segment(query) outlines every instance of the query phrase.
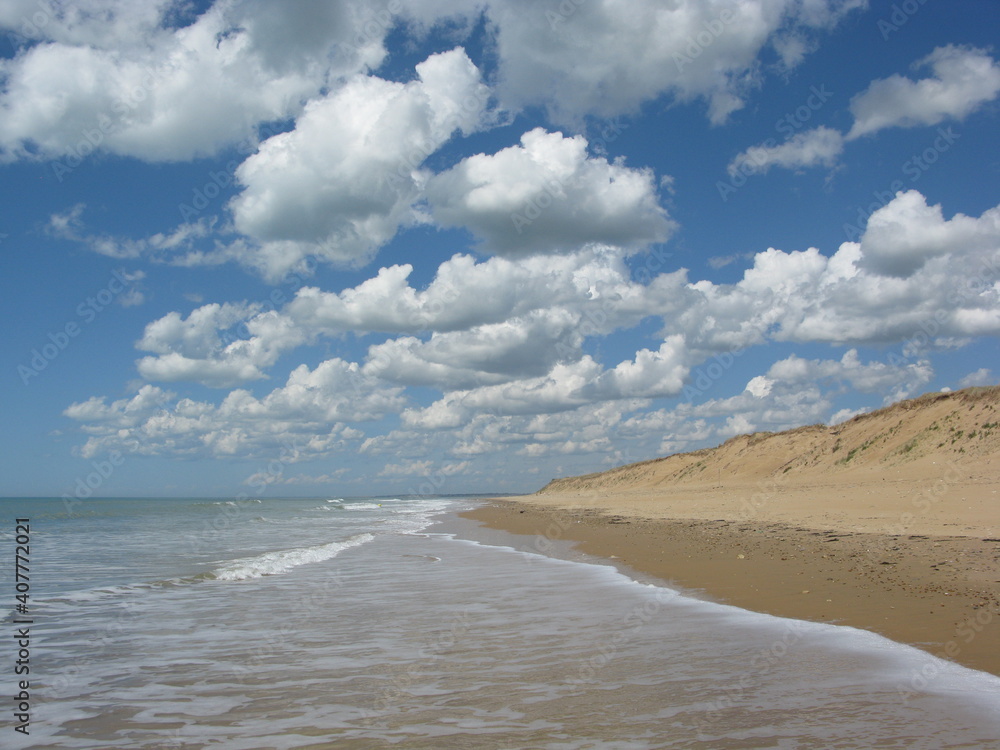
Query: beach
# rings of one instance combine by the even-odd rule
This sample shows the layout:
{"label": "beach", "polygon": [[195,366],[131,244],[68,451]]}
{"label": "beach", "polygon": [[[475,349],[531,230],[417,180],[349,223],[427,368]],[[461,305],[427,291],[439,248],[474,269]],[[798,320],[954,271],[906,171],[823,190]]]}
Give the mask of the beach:
{"label": "beach", "polygon": [[621,466],[598,473],[555,479],[535,494],[499,500],[468,516],[498,529],[575,541],[585,551],[728,604],[780,616],[847,625],[874,632],[972,668],[1000,675],[1000,436],[1000,387],[928,394],[855,417],[838,425],[811,425],[780,432],[737,435],[719,446]]}
{"label": "beach", "polygon": [[[614,554],[634,565],[660,545],[679,551],[681,541],[700,538],[694,519],[664,546],[665,522],[607,518],[593,507],[569,512],[511,503],[484,512],[546,536],[512,535],[461,516],[488,504],[481,497],[286,498],[92,499],[67,513],[62,498],[1,501],[0,530],[16,518],[30,518],[31,555],[44,563],[24,611],[6,613],[7,633],[30,629],[31,669],[23,734],[6,729],[17,748],[199,748],[305,750],[408,747],[431,750],[513,748],[556,750],[689,748],[902,746],[928,749],[994,746],[1000,738],[1000,679],[864,630],[773,616],[708,600],[643,573],[607,564]],[[688,554],[720,557],[714,575],[728,576],[721,531],[711,530],[702,549],[691,543]],[[740,563],[755,564],[768,546],[743,542]],[[579,551],[569,539],[591,534],[602,557]],[[806,597],[837,599],[810,578]],[[984,630],[961,655],[985,648],[990,631]],[[752,576],[727,582],[735,593],[754,585]],[[12,664],[15,639],[7,638],[2,657]],[[663,575],[677,568],[662,553]]]}
{"label": "beach", "polygon": [[[509,532],[577,542],[581,550],[724,603],[779,616],[851,626],[869,630],[972,668],[1000,675],[1000,522],[995,484],[987,477],[942,483],[936,495],[932,477],[918,476],[889,482],[875,475],[867,483],[854,474],[845,481],[816,484],[692,486],[666,491],[600,491],[543,494],[501,499],[467,513],[466,517]],[[920,511],[929,492],[936,501]]]}

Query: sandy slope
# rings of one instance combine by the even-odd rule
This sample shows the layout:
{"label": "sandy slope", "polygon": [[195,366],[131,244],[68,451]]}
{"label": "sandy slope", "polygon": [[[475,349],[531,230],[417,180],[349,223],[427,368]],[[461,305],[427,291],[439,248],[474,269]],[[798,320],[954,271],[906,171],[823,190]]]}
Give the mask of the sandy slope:
{"label": "sandy slope", "polygon": [[736,437],[717,447],[624,466],[596,474],[554,480],[532,497],[539,503],[602,507],[609,501],[616,511],[657,518],[687,518],[780,521],[808,527],[899,534],[910,533],[1000,537],[1000,386],[930,394],[851,419],[834,427],[815,425],[777,433],[758,433]]}

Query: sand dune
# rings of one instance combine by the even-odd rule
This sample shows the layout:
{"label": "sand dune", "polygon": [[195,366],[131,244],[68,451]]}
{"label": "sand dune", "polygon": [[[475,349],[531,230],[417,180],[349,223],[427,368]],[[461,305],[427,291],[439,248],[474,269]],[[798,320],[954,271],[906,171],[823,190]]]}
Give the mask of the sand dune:
{"label": "sand dune", "polygon": [[758,481],[809,482],[856,480],[869,481],[876,475],[934,475],[942,473],[942,466],[955,466],[965,478],[979,477],[996,471],[995,461],[1000,455],[1000,387],[973,388],[951,393],[932,393],[859,416],[836,426],[810,425],[778,433],[759,432],[735,437],[716,447],[633,464],[594,474],[553,480],[538,494],[547,494],[607,489],[667,489],[675,485],[691,486],[710,485],[734,480],[741,484]]}
{"label": "sand dune", "polygon": [[930,394],[859,416],[837,426],[812,425],[777,433],[757,433],[734,437],[720,446],[619,467],[600,473],[554,480],[530,498],[538,504],[598,508],[649,518],[754,520],[786,523],[801,527],[895,534],[941,534],[1000,537],[1000,386]]}

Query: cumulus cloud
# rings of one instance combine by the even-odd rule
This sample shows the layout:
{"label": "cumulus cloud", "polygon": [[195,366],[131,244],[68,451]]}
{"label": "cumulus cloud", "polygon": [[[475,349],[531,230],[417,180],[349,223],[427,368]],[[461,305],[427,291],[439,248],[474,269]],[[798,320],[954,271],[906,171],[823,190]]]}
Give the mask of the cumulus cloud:
{"label": "cumulus cloud", "polygon": [[751,147],[734,158],[727,168],[730,175],[759,173],[764,174],[773,166],[789,169],[805,168],[820,165],[829,167],[834,166],[843,149],[843,137],[838,131],[825,127],[820,127],[800,133],[781,144],[775,145],[763,145]]}
{"label": "cumulus cloud", "polygon": [[825,126],[799,133],[780,144],[769,142],[749,148],[735,157],[728,166],[729,175],[766,173],[772,166],[793,169],[821,166],[834,167],[846,142],[891,127],[908,127],[936,124],[950,118],[960,120],[1000,94],[1000,65],[981,49],[950,45],[935,49],[933,53],[915,64],[916,68],[931,66],[934,76],[916,81],[897,75],[871,82],[867,89],[851,99],[850,109],[854,117],[853,126],[846,135]]}
{"label": "cumulus cloud", "polygon": [[[381,0],[310,1],[279,8],[263,0],[218,1],[199,15],[166,0],[139,4],[109,0],[43,6],[43,23],[28,22],[39,14],[38,4],[22,0],[4,6],[0,25],[23,36],[17,55],[3,64],[0,103],[6,126],[0,141],[0,156],[5,159],[82,158],[97,150],[159,162],[205,156],[242,140],[253,143],[258,126],[299,116],[306,102],[328,100],[340,82],[360,72],[376,70],[386,57],[385,36],[397,26],[396,9],[417,36],[441,23],[469,27],[485,11],[496,34],[500,90],[512,112],[531,105],[545,105],[557,122],[578,122],[588,115],[608,116],[634,111],[644,102],[667,93],[681,99],[706,98],[712,122],[720,122],[742,105],[761,52],[772,40],[787,67],[798,63],[807,51],[802,35],[832,26],[864,0],[732,0],[712,6],[686,2],[669,7],[647,0],[627,4],[606,0],[570,5],[550,0],[527,7],[521,2],[391,3]],[[354,91],[379,98],[375,91]]]}
{"label": "cumulus cloud", "polygon": [[[649,405],[646,401],[632,399],[623,401],[585,404],[571,410],[533,415],[477,413],[466,422],[448,427],[440,426],[432,431],[406,425],[387,434],[368,439],[362,447],[362,452],[368,454],[412,455],[417,458],[433,453],[442,453],[459,458],[463,471],[495,456],[515,454],[533,457],[587,455],[592,464],[620,464],[636,458],[627,448],[615,445],[613,434],[625,414]],[[447,464],[438,471],[447,475]]]}
{"label": "cumulus cloud", "polygon": [[785,30],[785,63],[790,66],[802,57],[804,47],[787,44],[788,36],[830,27],[851,11],[864,5],[863,0],[817,0],[804,3],[793,0],[732,0],[711,4],[690,2],[667,4],[647,0],[625,3],[610,0],[570,3],[547,0],[539,3],[489,2],[487,12],[497,31],[497,50],[500,60],[500,93],[512,110],[529,105],[544,106],[554,122],[572,123],[590,114],[606,117],[635,111],[642,103],[667,94],[683,100],[702,98],[708,102],[708,115],[713,124],[725,121],[729,114],[743,106],[746,91],[753,85],[757,58],[779,29]]}
{"label": "cumulus cloud", "polygon": [[959,214],[945,221],[939,206],[929,207],[920,192],[901,193],[872,217],[860,243],[844,242],[831,257],[815,249],[787,252],[772,248],[755,255],[754,264],[736,284],[714,284],[705,280],[688,286],[683,311],[666,319],[664,333],[681,332],[692,351],[736,351],[768,341],[823,342],[849,346],[928,341],[1000,333],[1000,286],[1000,246],[997,233],[998,206],[983,213],[978,219]]}
{"label": "cumulus cloud", "polygon": [[645,349],[638,351],[633,360],[621,362],[615,367],[596,378],[592,388],[584,389],[593,400],[632,398],[647,398],[677,395],[681,391],[688,373],[688,353],[684,337],[678,333],[668,337],[656,351]]}
{"label": "cumulus cloud", "polygon": [[769,379],[764,376],[756,376],[749,381],[745,389],[745,391],[758,398],[763,398],[768,395],[771,391],[773,384]]}
{"label": "cumulus cloud", "polygon": [[[174,312],[149,325],[138,347],[152,354],[138,361],[140,373],[152,380],[175,382],[188,379],[217,387],[262,378],[284,352],[321,339],[373,332],[389,333],[390,339],[372,345],[361,371],[367,376],[399,385],[435,387],[447,396],[424,412],[428,422],[454,423],[473,413],[453,406],[458,402],[497,404],[509,395],[522,409],[569,409],[592,400],[672,395],[701,362],[773,341],[820,342],[849,346],[904,343],[910,352],[1000,330],[1000,292],[996,285],[1000,231],[1000,205],[977,218],[959,215],[947,220],[917,192],[902,193],[873,215],[859,243],[846,242],[830,257],[815,249],[787,252],[772,248],[757,254],[740,280],[727,284],[688,280],[686,271],[662,274],[644,284],[632,279],[620,250],[595,248],[561,256],[477,260],[460,254],[443,263],[424,290],[410,286],[410,266],[391,266],[358,285],[335,294],[306,286],[280,310],[262,310],[252,305],[205,305],[184,317]],[[650,317],[660,321],[661,343],[607,369],[590,370],[577,391],[563,387],[584,364],[584,341],[627,329]]]}
{"label": "cumulus cloud", "polygon": [[[163,406],[147,391],[144,406],[91,399],[67,411],[92,431],[88,452],[129,439],[148,440],[152,451],[222,455],[260,452],[280,436],[320,435],[311,455],[320,455],[347,438],[337,425],[394,414],[400,430],[367,439],[363,450],[422,459],[427,448],[464,462],[506,446],[529,455],[582,455],[605,444],[595,427],[586,438],[568,428],[546,432],[560,418],[567,424],[615,403],[619,419],[603,423],[623,439],[633,434],[657,443],[649,451],[676,449],[747,427],[772,429],[831,418],[836,395],[847,389],[891,400],[911,395],[930,381],[931,370],[921,351],[961,345],[968,337],[1000,333],[1000,245],[997,224],[1000,205],[977,218],[958,216],[948,220],[919,193],[901,193],[875,216],[859,242],[845,242],[829,257],[815,248],[788,252],[772,248],[756,254],[740,280],[722,284],[689,279],[686,271],[663,273],[642,284],[632,277],[621,249],[592,247],[565,255],[477,259],[460,254],[444,262],[424,289],[411,286],[409,266],[391,266],[353,287],[337,293],[306,287],[281,309],[263,310],[253,304],[203,305],[185,316],[173,312],[148,325],[138,345],[150,355],[139,360],[140,373],[151,379],[225,385],[265,376],[286,351],[322,340],[381,331],[390,337],[370,345],[363,364],[331,359],[314,369],[296,368],[285,385],[260,398],[238,388],[216,404],[183,400]],[[750,381],[737,397],[676,406],[668,416],[622,419],[625,406],[676,396],[705,398],[723,373],[749,348],[777,341],[789,344],[903,345],[894,362],[865,362],[854,348],[838,359],[812,360],[790,355]],[[586,344],[650,319],[658,326],[658,342],[607,364],[588,352]],[[415,405],[402,398],[405,386],[431,387],[441,394],[428,404]],[[934,250],[913,250],[892,222],[915,224],[915,236]]]}
{"label": "cumulus cloud", "polygon": [[[407,334],[370,348],[364,371],[401,384],[461,388],[503,382],[514,377],[542,375],[556,361],[578,358],[583,339],[633,325],[648,314],[677,307],[684,284],[679,274],[664,274],[648,288],[632,280],[620,249],[594,246],[565,256],[509,259],[495,257],[479,262],[467,255],[457,255],[440,265],[432,282],[421,291],[409,284],[412,265],[386,267],[357,286],[335,293],[308,286],[298,290],[293,300],[279,310],[260,310],[260,306],[202,306],[185,319],[176,311],[150,324],[138,348],[156,354],[140,360],[140,371],[149,379],[171,381],[187,378],[208,385],[259,379],[282,353],[319,338],[335,338],[349,332]],[[188,345],[189,329],[198,331],[199,348]],[[431,332],[429,341],[415,335]]]}
{"label": "cumulus cloud", "polygon": [[665,240],[676,226],[658,202],[654,176],[650,170],[628,168],[587,154],[587,141],[581,136],[568,137],[537,128],[522,135],[520,145],[507,148],[492,155],[480,154],[464,159],[453,168],[428,180],[426,194],[435,220],[446,226],[468,227],[482,241],[483,251],[509,256],[545,252],[566,251],[591,242],[604,243],[624,247],[638,247]]}
{"label": "cumulus cloud", "polygon": [[916,190],[898,193],[892,201],[872,214],[861,239],[862,263],[878,273],[907,278],[934,258],[940,258],[955,252],[966,254],[981,254],[986,251],[1000,249],[1000,206],[987,210],[977,219],[960,213],[948,220],[944,219],[941,204],[928,206],[925,197]]}
{"label": "cumulus cloud", "polygon": [[997,379],[990,369],[984,367],[970,373],[961,379],[958,384],[959,388],[964,388],[974,386],[985,386],[997,384]]}
{"label": "cumulus cloud", "polygon": [[882,393],[884,403],[888,404],[918,394],[918,389],[929,383],[934,374],[929,362],[924,360],[893,364],[875,361],[866,364],[862,362],[855,348],[846,352],[840,360],[807,360],[794,355],[773,364],[765,377],[772,389],[777,383],[784,387],[803,386],[819,382],[842,383],[861,393]]}
{"label": "cumulus cloud", "polygon": [[1000,92],[1000,65],[981,49],[949,45],[935,50],[913,66],[918,69],[930,66],[933,76],[915,81],[899,75],[873,81],[867,89],[853,98],[850,106],[855,122],[846,137],[852,139],[890,127],[907,127],[936,124],[946,119],[962,119],[985,103],[994,99]]}
{"label": "cumulus cloud", "polygon": [[585,355],[578,362],[554,365],[545,376],[521,379],[508,384],[484,386],[473,389],[452,391],[430,406],[422,409],[408,409],[402,413],[403,424],[411,428],[434,429],[459,426],[468,423],[473,416],[480,413],[501,414],[535,414],[571,410],[588,402],[581,391],[601,373],[601,366],[590,357]]}
{"label": "cumulus cloud", "polygon": [[554,364],[570,355],[578,356],[583,337],[580,331],[580,317],[562,308],[534,311],[522,317],[515,317],[502,322],[476,326],[464,331],[435,333],[426,341],[411,337],[402,337],[370,348],[365,372],[393,382],[409,385],[430,385],[444,390],[467,388],[479,385],[500,383],[526,377],[538,377],[546,374]]}
{"label": "cumulus cloud", "polygon": [[[934,377],[929,362],[863,362],[853,348],[839,360],[808,360],[793,355],[772,365],[767,372],[752,379],[743,393],[729,398],[709,399],[697,405],[690,402],[625,418],[626,414],[649,406],[649,399],[629,397],[642,392],[651,396],[681,393],[684,369],[680,367],[648,382],[622,383],[617,393],[603,392],[601,400],[581,400],[590,383],[600,382],[617,370],[601,371],[594,362],[585,358],[578,367],[566,368],[548,377],[504,388],[485,388],[453,393],[423,409],[408,409],[402,416],[405,431],[435,430],[454,436],[455,455],[479,455],[523,442],[522,455],[539,456],[609,450],[617,439],[657,439],[653,454],[685,449],[757,429],[781,430],[801,424],[825,421],[830,416],[834,398],[848,390],[881,395],[885,404],[914,395]],[[626,456],[636,461],[643,456]]]}
{"label": "cumulus cloud", "polygon": [[350,470],[346,467],[318,475],[300,474],[285,476],[281,474],[272,474],[265,472],[256,473],[243,483],[256,487],[256,481],[263,481],[270,484],[291,485],[307,485],[340,484],[345,481],[344,477]]}
{"label": "cumulus cloud", "polygon": [[417,79],[406,84],[360,75],[323,98],[309,102],[292,131],[271,137],[237,169],[236,176],[243,189],[230,203],[235,228],[252,241],[234,249],[238,258],[271,279],[279,279],[290,271],[301,270],[310,256],[346,265],[362,265],[405,224],[414,220],[411,209],[427,177],[419,166],[457,131],[470,132],[478,126],[490,93],[463,49],[433,55],[416,66]]}
{"label": "cumulus cloud", "polygon": [[433,464],[431,460],[416,461],[415,459],[398,464],[386,464],[377,476],[383,477],[386,476],[402,476],[406,477],[415,476],[426,476],[430,471]]}
{"label": "cumulus cloud", "polygon": [[[283,311],[303,326],[318,327],[332,334],[351,330],[414,334],[423,331],[456,331],[479,325],[502,322],[538,309],[558,306],[600,308],[603,316],[598,324],[597,314],[587,317],[594,334],[644,314],[642,286],[633,282],[620,249],[606,246],[592,246],[559,256],[514,258],[493,257],[482,261],[461,253],[440,264],[431,283],[421,291],[407,281],[414,268],[408,264],[380,269],[377,275],[359,285],[339,293],[324,292],[311,286],[302,289]],[[676,277],[665,275],[656,287],[666,296],[668,280]]]}
{"label": "cumulus cloud", "polygon": [[421,478],[434,476],[439,478],[456,476],[466,474],[471,466],[471,461],[460,461],[438,465],[432,460],[407,459],[400,463],[388,463],[378,472],[377,477],[398,477]]}
{"label": "cumulus cloud", "polygon": [[429,429],[455,428],[467,424],[478,415],[526,415],[549,414],[572,410],[589,404],[610,401],[676,395],[681,392],[687,371],[686,354],[681,337],[675,336],[668,339],[657,351],[640,350],[633,359],[606,370],[589,355],[584,355],[575,361],[555,363],[543,376],[522,378],[504,384],[449,391],[443,398],[424,408],[406,410],[402,415],[403,424],[410,428]]}
{"label": "cumulus cloud", "polygon": [[15,35],[15,39],[23,44],[42,40],[74,45],[88,45],[98,47],[111,47],[131,40],[142,39],[163,24],[180,20],[173,7],[173,0],[149,0],[145,2],[121,2],[117,0],[89,0],[85,2],[40,4],[35,0],[11,0],[0,7],[0,27]]}
{"label": "cumulus cloud", "polygon": [[84,430],[91,435],[80,451],[85,458],[107,450],[122,449],[145,455],[206,455],[218,457],[256,457],[272,455],[281,447],[291,447],[299,459],[329,454],[364,436],[346,423],[370,421],[401,410],[406,402],[400,390],[363,375],[357,365],[334,358],[321,363],[312,369],[303,364],[292,371],[285,384],[259,399],[243,388],[231,391],[218,405],[186,398],[175,401],[175,395],[151,385],[143,386],[134,397],[106,403],[104,398],[93,398],[67,407],[65,415],[84,424]]}
{"label": "cumulus cloud", "polygon": [[[774,38],[788,66],[804,56],[803,32],[833,26],[861,0],[731,0],[711,9],[691,2],[667,9],[654,2],[633,2],[625,9],[611,0],[564,7],[556,2],[525,6],[501,0],[462,3],[308,2],[280,11],[260,0],[217,3],[198,16],[156,3],[143,12],[106,0],[75,10],[60,8],[35,42],[28,42],[4,69],[0,106],[10,124],[0,150],[7,159],[79,157],[96,150],[154,160],[177,160],[212,154],[238,141],[251,154],[235,171],[239,193],[228,203],[232,222],[198,221],[140,241],[101,236],[79,237],[97,252],[116,257],[152,256],[184,267],[238,262],[274,282],[292,272],[305,273],[312,259],[350,266],[364,264],[403,227],[427,221],[470,229],[485,251],[509,255],[569,251],[587,242],[609,243],[634,250],[668,238],[676,226],[658,202],[652,172],[586,154],[586,140],[538,130],[525,134],[519,146],[467,158],[436,176],[422,164],[457,132],[468,134],[498,114],[485,108],[492,94],[462,48],[435,55],[416,66],[417,79],[402,83],[369,75],[385,58],[384,38],[402,19],[406,33],[418,36],[443,23],[458,35],[485,11],[496,34],[498,88],[510,114],[545,99],[553,115],[566,122],[633,111],[643,102],[667,93],[681,99],[706,97],[715,122],[740,105],[762,49]],[[294,117],[291,129],[255,143],[261,125],[285,128]]]}
{"label": "cumulus cloud", "polygon": [[15,8],[0,18],[0,22],[27,37],[16,55],[0,67],[0,108],[5,124],[0,141],[0,159],[69,158],[76,161],[98,150],[157,162],[212,155],[225,145],[254,137],[257,125],[290,117],[332,80],[378,65],[384,57],[383,33],[366,37],[362,45],[351,43],[356,30],[373,11],[372,3],[298,3],[294,12],[257,1],[217,3],[193,20],[169,15],[173,2],[130,3],[96,0],[87,4],[46,4],[43,23],[23,23],[36,17],[40,6],[31,2],[19,15]]}
{"label": "cumulus cloud", "polygon": [[[264,370],[274,364],[281,352],[303,343],[302,333],[271,312],[260,313],[260,304],[212,304],[195,309],[184,319],[175,311],[147,325],[143,336],[135,346],[140,350],[152,352],[158,356],[143,357],[137,363],[138,372],[147,380],[164,382],[191,381],[214,387],[227,387],[266,377]],[[241,327],[251,336],[245,339],[237,335]],[[224,336],[235,328],[237,332]]]}

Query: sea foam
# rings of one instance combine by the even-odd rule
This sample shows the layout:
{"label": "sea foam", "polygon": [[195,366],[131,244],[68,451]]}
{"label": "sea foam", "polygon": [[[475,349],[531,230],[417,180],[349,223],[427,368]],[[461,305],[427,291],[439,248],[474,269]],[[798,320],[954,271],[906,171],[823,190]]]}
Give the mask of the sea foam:
{"label": "sea foam", "polygon": [[334,557],[344,550],[372,541],[375,537],[368,532],[352,536],[343,541],[333,542],[321,545],[272,551],[254,557],[235,560],[212,571],[211,576],[218,580],[237,581],[282,574],[302,565],[324,561]]}

